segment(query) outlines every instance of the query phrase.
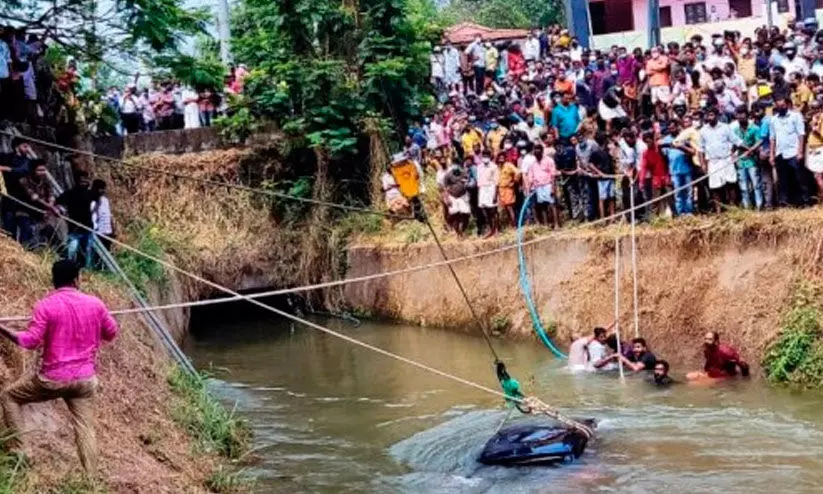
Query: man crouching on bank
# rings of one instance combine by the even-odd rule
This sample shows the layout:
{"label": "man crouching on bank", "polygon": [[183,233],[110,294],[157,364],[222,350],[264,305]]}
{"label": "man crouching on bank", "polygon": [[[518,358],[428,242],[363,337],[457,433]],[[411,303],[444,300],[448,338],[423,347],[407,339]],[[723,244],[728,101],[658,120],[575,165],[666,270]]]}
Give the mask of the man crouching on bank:
{"label": "man crouching on bank", "polygon": [[3,410],[7,429],[1,436],[12,438],[7,443],[11,449],[19,449],[21,445],[22,420],[21,405],[60,399],[65,401],[70,413],[80,460],[87,474],[91,476],[96,473],[98,455],[95,435],[93,400],[97,392],[96,355],[103,341],[111,342],[118,334],[118,326],[101,300],[81,292],[78,288],[79,268],[74,262],[62,260],[55,263],[52,268],[53,291],[35,305],[27,331],[16,332],[0,324],[0,333],[16,344],[28,350],[42,349],[40,369],[34,376],[23,376],[0,393],[0,404]]}

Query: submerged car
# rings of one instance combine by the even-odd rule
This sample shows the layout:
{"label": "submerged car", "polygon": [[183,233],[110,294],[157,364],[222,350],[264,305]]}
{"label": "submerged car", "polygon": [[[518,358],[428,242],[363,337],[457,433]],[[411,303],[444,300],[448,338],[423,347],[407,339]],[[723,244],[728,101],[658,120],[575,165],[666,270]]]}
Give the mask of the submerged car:
{"label": "submerged car", "polygon": [[[491,465],[517,466],[526,465],[541,465],[573,461],[582,455],[588,443],[589,437],[584,433],[576,429],[558,425],[520,424],[502,429],[487,441],[478,461],[484,464]],[[594,429],[596,424],[592,418],[579,421]]]}

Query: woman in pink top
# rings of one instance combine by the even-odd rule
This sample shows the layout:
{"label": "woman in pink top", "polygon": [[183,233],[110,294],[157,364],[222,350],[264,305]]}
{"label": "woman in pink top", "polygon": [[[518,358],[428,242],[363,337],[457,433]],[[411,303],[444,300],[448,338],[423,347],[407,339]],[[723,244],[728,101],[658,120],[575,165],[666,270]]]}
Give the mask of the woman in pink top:
{"label": "woman in pink top", "polygon": [[551,222],[555,228],[559,226],[559,216],[556,208],[554,194],[554,188],[555,178],[558,174],[554,161],[551,157],[544,155],[544,149],[542,144],[535,144],[533,151],[535,161],[528,169],[527,174],[529,186],[536,196],[535,209],[536,217],[539,223],[543,225],[548,225],[551,217]]}

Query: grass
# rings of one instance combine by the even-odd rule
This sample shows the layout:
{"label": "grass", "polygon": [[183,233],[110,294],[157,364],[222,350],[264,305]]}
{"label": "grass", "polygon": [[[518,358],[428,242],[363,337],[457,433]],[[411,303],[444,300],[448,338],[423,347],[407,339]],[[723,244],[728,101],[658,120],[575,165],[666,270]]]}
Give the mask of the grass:
{"label": "grass", "polygon": [[177,366],[168,377],[172,391],[179,397],[172,406],[172,416],[198,443],[206,451],[215,453],[232,460],[241,459],[249,450],[251,434],[247,423],[236,416],[234,410],[229,410],[208,391],[206,375],[189,375]]}
{"label": "grass", "polygon": [[58,486],[52,487],[44,492],[47,494],[104,494],[109,491],[97,483],[90,481],[81,476],[72,476],[62,480]]}
{"label": "grass", "polygon": [[782,319],[781,330],[777,338],[768,348],[762,363],[768,380],[773,383],[794,385],[802,387],[823,387],[823,341],[821,341],[821,308],[819,300],[821,293],[820,287],[809,282],[800,282],[796,287],[789,306]]}
{"label": "grass", "polygon": [[227,468],[220,466],[214,470],[205,483],[205,487],[210,491],[219,494],[232,494],[249,491],[253,485],[253,481],[246,476],[244,471]]}
{"label": "grass", "polygon": [[[163,289],[168,286],[169,278],[164,266],[137,253],[119,247],[114,253],[114,257],[126,275],[142,295],[146,297],[149,286],[158,286]],[[158,227],[148,224],[132,224],[127,230],[128,243],[138,250],[157,258],[164,259],[167,249],[167,243]]]}
{"label": "grass", "polygon": [[24,457],[7,451],[6,446],[7,438],[0,438],[0,494],[15,494],[21,492],[25,487],[27,480],[27,476],[28,468]]}

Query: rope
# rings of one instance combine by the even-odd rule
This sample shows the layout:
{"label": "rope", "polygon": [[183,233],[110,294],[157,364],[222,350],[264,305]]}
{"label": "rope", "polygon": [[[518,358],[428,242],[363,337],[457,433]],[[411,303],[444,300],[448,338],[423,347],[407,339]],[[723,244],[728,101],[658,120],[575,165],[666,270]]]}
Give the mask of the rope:
{"label": "rope", "polygon": [[[618,355],[622,355],[621,339],[620,335],[619,322],[620,313],[619,312],[619,290],[620,286],[619,282],[620,262],[620,236],[615,236],[615,273],[614,282],[615,286],[614,291],[615,294],[614,299],[615,321],[614,325],[617,342],[617,349]],[[618,358],[620,379],[624,380],[624,371],[622,358]]]}
{"label": "rope", "polygon": [[565,354],[555,346],[551,339],[546,332],[541,320],[533,299],[531,282],[528,273],[524,250],[523,233],[523,225],[530,201],[535,197],[536,193],[534,191],[525,198],[519,213],[516,233],[517,237],[517,241],[519,272],[519,282],[521,290],[525,298],[526,305],[531,318],[534,330],[541,342],[558,358],[563,359],[568,358]]}
{"label": "rope", "polygon": [[[465,302],[468,307],[472,317],[479,330],[482,334],[494,358],[495,362],[499,362],[500,360],[494,348],[493,344],[486,328],[476,312],[474,307],[467,293],[454,268],[451,264],[446,264]],[[448,263],[449,259],[448,256],[426,212],[423,210],[423,219],[429,230],[444,260]]]}
{"label": "rope", "polygon": [[[637,253],[636,238],[636,220],[634,204],[635,202],[635,186],[636,182],[633,179],[630,184],[630,195],[631,223],[630,227],[631,233],[631,255],[633,279],[633,294],[634,326],[635,338],[639,337],[639,322],[638,299],[637,264],[636,251]],[[622,372],[622,364],[621,369]]]}
{"label": "rope", "polygon": [[[525,399],[510,396],[503,392],[449,373],[423,363],[407,358],[384,349],[356,339],[284,311],[275,308],[216,283],[208,280],[198,275],[151,255],[111,237],[95,233],[92,229],[63,215],[58,215],[61,219],[86,231],[145,258],[187,277],[230,295],[246,301],[256,306],[297,323],[302,324],[329,335],[396,360],[484,392],[518,403],[526,403],[530,398]],[[557,410],[552,409],[546,414],[567,425],[577,428],[587,429],[586,426],[563,416]],[[42,214],[47,214],[47,212],[5,193],[0,192],[0,197],[5,197],[24,207]],[[535,398],[535,403],[543,403]]]}
{"label": "rope", "polygon": [[[432,263],[356,277],[284,289],[279,289],[241,297],[226,297],[218,299],[194,301],[143,308],[123,309],[111,312],[115,315],[131,314],[150,311],[202,306],[238,301],[248,298],[260,298],[304,292],[341,286],[408,274],[481,258],[497,254],[542,242],[547,240],[574,234],[581,230],[606,224],[625,215],[627,211],[624,211],[561,231],[554,231],[524,242],[516,242],[496,248]],[[635,206],[634,210],[645,207],[672,196],[682,190],[686,190],[720,172],[728,166],[734,166],[734,162],[732,162],[662,195]],[[0,318],[0,322],[28,321],[28,316],[15,316],[7,318]]]}
{"label": "rope", "polygon": [[541,401],[539,398],[532,396],[523,399],[524,405],[528,407],[531,413],[538,413],[546,415],[560,422],[569,427],[576,429],[586,435],[589,439],[594,436],[594,431],[589,427],[577,421],[564,417],[554,408]]}
{"label": "rope", "polygon": [[388,218],[401,220],[414,219],[410,216],[400,215],[368,208],[347,205],[291,195],[279,192],[255,188],[243,185],[201,178],[185,174],[152,167],[130,163],[124,160],[96,154],[92,152],[65,146],[36,138],[14,133],[4,130],[0,130],[0,134],[29,141],[56,149],[105,161],[148,172],[166,175],[207,185],[232,189],[310,204],[330,207],[342,210],[376,215]]}

